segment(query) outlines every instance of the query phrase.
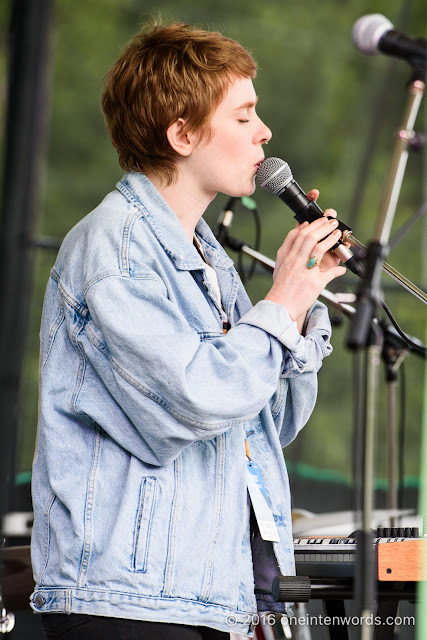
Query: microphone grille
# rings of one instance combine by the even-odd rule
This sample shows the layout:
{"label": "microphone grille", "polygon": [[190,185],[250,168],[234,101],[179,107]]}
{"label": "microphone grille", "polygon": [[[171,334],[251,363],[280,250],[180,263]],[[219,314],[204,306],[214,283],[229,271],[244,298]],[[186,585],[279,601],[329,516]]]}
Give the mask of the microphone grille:
{"label": "microphone grille", "polygon": [[379,41],[383,35],[394,28],[393,24],[382,14],[368,14],[358,19],[353,26],[352,35],[353,43],[359,51],[366,55],[377,55],[379,52],[378,47]]}
{"label": "microphone grille", "polygon": [[259,186],[275,194],[280,193],[284,188],[293,178],[291,170],[287,162],[275,157],[270,157],[262,162],[259,167],[256,175]]}

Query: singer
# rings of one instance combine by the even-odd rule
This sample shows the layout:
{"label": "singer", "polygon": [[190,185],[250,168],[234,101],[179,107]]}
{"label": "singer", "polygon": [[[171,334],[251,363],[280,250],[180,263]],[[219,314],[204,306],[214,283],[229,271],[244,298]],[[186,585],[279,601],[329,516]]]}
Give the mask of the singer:
{"label": "singer", "polygon": [[119,640],[220,640],[231,632],[253,635],[256,611],[283,611],[283,604],[272,601],[271,584],[275,574],[294,574],[289,488],[282,450],[308,421],[316,400],[318,369],[331,350],[329,318],[317,297],[326,284],[346,271],[328,250],[336,243],[336,221],[324,217],[290,231],[278,252],[272,287],[265,299],[252,306],[231,261],[203,220],[203,212],[219,191],[230,196],[250,195],[271,132],[256,114],[257,99],[252,82],[257,70],[254,60],[242,46],[225,36],[178,24],[149,26],[133,39],[106,77],[102,100],[107,128],[125,174],[110,194],[69,232],[60,250],[47,286],[41,329],[39,429],[33,471],[34,520],[32,558],[36,586],[31,598],[32,609],[41,614],[46,638]]}

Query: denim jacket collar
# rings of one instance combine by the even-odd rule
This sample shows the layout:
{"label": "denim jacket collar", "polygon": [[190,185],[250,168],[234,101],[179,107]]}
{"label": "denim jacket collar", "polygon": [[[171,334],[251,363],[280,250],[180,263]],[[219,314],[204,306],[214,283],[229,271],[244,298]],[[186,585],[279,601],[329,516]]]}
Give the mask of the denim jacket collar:
{"label": "denim jacket collar", "polygon": [[[143,212],[146,219],[162,246],[174,262],[177,268],[183,270],[191,270],[204,269],[204,262],[189,241],[181,223],[175,214],[148,178],[144,174],[136,172],[129,172],[124,174],[122,180],[117,183],[116,187],[127,200]],[[216,268],[229,270],[233,267],[233,262],[224,251],[218,252],[219,244],[206,222],[201,218],[196,227],[196,233],[208,258],[213,260]]]}

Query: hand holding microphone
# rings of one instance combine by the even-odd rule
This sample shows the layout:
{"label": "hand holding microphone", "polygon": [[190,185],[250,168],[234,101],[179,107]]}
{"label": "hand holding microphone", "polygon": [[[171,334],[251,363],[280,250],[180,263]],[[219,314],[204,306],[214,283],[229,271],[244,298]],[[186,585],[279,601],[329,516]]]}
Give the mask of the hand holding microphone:
{"label": "hand holding microphone", "polygon": [[336,242],[341,233],[337,228],[339,222],[334,218],[322,216],[311,223],[304,222],[289,232],[278,252],[273,277],[274,284],[264,299],[284,305],[293,320],[298,321],[300,330],[305,314],[318,297],[321,292],[331,280],[344,274],[346,269],[332,261],[325,261],[324,257]]}
{"label": "hand holding microphone", "polygon": [[[326,252],[323,256],[322,261],[322,265],[325,267],[329,267],[338,266],[340,263],[340,257],[332,250]],[[316,203],[319,196],[319,190],[313,189],[307,192],[307,198]],[[331,208],[329,208],[324,211],[323,216],[329,218],[337,218],[337,211]]]}
{"label": "hand holding microphone", "polygon": [[[278,253],[273,277],[274,283],[265,299],[284,305],[291,316],[300,325],[304,315],[330,281],[346,272],[345,268],[338,265],[340,259],[346,262],[346,266],[359,273],[361,267],[343,241],[343,232],[351,233],[350,227],[335,219],[335,210],[326,210],[331,214],[327,217],[315,202],[318,195],[317,190],[311,190],[307,196],[294,180],[288,164],[279,158],[268,158],[261,163],[257,173],[257,180],[261,187],[274,193],[294,211],[295,217],[300,224],[288,234]],[[335,254],[330,252],[335,248]]]}
{"label": "hand holding microphone", "polygon": [[[288,163],[278,158],[268,158],[261,163],[257,173],[257,179],[260,186],[276,195],[292,209],[298,222],[302,223],[306,221],[310,223],[324,216],[322,209],[316,203],[308,197],[294,179]],[[351,234],[351,228],[338,220],[338,228],[341,232],[340,236],[336,242],[330,247],[340,259],[356,275],[361,276],[362,270],[360,263],[356,260],[351,251],[346,245],[346,236]]]}

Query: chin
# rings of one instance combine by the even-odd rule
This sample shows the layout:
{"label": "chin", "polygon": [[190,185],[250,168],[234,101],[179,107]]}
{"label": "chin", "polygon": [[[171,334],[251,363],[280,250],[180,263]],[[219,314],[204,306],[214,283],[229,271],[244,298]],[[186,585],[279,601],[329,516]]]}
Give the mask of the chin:
{"label": "chin", "polygon": [[238,189],[236,188],[221,192],[227,195],[233,197],[237,197],[250,196],[255,192],[256,186],[255,182],[255,178],[253,178],[250,184],[247,185]]}
{"label": "chin", "polygon": [[253,178],[250,185],[249,185],[247,190],[241,195],[248,196],[252,195],[255,191],[256,187],[255,178]]}

